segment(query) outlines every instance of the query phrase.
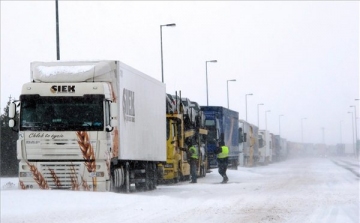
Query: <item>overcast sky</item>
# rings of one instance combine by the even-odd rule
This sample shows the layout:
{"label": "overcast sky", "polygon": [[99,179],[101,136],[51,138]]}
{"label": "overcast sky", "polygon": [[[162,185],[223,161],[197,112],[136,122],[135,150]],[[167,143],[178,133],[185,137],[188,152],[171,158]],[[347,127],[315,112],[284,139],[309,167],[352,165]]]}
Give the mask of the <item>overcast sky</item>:
{"label": "overcast sky", "polygon": [[[236,79],[236,82],[228,82],[230,109],[238,111],[241,119],[245,119],[245,95],[252,93],[252,96],[247,96],[247,117],[249,122],[258,125],[257,107],[259,107],[260,130],[266,128],[275,134],[279,134],[279,116],[281,136],[291,141],[301,142],[303,133],[304,142],[319,143],[323,141],[323,127],[325,143],[330,144],[342,142],[351,143],[353,138],[351,112],[355,110],[349,106],[355,104],[358,114],[360,109],[358,105],[359,91],[359,1],[315,1],[269,1],[263,2],[225,1],[198,2],[186,1],[135,2],[125,1],[59,1],[60,47],[60,60],[119,60],[161,81],[160,24],[176,23],[176,27],[162,27],[164,78],[168,93],[174,94],[181,89],[183,97],[187,97],[201,105],[206,105],[206,60],[217,60],[217,63],[207,63],[209,105],[223,106],[227,108],[227,80]],[[30,80],[30,61],[56,61],[56,42],[55,1],[1,1],[1,113],[10,95],[18,100],[22,84]]]}

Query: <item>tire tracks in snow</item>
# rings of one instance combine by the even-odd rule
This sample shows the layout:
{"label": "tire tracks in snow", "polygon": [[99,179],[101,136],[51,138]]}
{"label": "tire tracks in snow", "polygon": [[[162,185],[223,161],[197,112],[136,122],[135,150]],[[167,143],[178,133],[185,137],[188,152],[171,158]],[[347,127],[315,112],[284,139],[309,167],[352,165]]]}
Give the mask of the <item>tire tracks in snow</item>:
{"label": "tire tracks in snow", "polygon": [[332,162],[337,165],[346,169],[353,173],[353,174],[359,178],[360,178],[360,173],[359,164],[354,164],[347,161],[341,160],[335,161],[337,160],[332,159]]}

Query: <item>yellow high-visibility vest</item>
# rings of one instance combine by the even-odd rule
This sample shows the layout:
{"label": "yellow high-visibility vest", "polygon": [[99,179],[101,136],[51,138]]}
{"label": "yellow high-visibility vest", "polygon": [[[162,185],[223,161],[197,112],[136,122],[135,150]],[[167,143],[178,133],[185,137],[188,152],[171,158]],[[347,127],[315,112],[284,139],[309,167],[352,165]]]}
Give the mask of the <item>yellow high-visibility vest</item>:
{"label": "yellow high-visibility vest", "polygon": [[226,146],[222,146],[221,149],[222,147],[222,152],[217,155],[217,158],[227,158],[229,153],[229,148]]}
{"label": "yellow high-visibility vest", "polygon": [[196,147],[192,146],[189,148],[189,150],[191,154],[191,158],[199,159],[198,158],[198,153]]}

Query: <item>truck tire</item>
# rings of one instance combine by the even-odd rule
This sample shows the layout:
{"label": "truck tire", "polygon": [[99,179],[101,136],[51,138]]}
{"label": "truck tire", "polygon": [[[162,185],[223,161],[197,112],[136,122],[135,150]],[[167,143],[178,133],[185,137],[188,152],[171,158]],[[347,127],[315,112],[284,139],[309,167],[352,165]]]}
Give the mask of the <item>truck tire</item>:
{"label": "truck tire", "polygon": [[123,167],[117,167],[116,169],[115,167],[111,174],[111,191],[116,192],[120,192],[123,188],[125,179]]}

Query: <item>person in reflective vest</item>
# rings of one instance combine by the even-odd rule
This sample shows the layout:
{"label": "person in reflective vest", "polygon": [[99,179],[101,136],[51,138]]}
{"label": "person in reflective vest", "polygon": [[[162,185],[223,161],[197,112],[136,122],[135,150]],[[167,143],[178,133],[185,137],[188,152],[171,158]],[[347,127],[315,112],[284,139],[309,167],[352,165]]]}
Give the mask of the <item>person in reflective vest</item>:
{"label": "person in reflective vest", "polygon": [[189,149],[190,157],[190,169],[191,179],[190,183],[197,183],[197,169],[198,155],[198,151],[197,147],[193,144]]}
{"label": "person in reflective vest", "polygon": [[224,145],[224,142],[220,142],[219,146],[217,150],[217,156],[218,170],[219,174],[223,177],[223,181],[220,183],[227,183],[229,179],[228,178],[226,174],[228,163],[228,159],[229,149],[228,147]]}

